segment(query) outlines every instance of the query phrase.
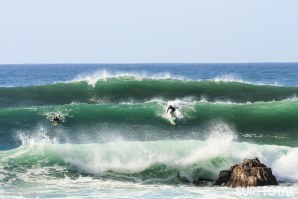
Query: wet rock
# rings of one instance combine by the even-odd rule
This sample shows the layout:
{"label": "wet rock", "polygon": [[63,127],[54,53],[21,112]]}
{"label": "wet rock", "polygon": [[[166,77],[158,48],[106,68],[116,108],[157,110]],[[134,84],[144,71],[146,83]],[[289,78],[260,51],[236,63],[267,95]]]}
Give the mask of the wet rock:
{"label": "wet rock", "polygon": [[206,178],[200,178],[196,179],[194,182],[193,180],[193,184],[197,185],[198,186],[210,186],[215,182],[211,180]]}
{"label": "wet rock", "polygon": [[232,187],[238,187],[259,186],[274,185],[278,185],[278,184],[275,177],[272,173],[271,168],[269,168],[265,165],[261,163],[260,162],[258,158],[254,158],[256,159],[248,159],[244,160],[242,164],[231,166],[230,170],[226,170],[220,171],[220,172],[219,176],[215,183],[217,185],[227,186]]}

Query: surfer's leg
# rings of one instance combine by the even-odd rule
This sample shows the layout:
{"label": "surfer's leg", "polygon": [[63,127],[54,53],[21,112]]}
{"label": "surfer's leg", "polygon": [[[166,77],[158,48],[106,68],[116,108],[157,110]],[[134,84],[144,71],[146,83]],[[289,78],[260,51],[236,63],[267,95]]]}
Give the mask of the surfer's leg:
{"label": "surfer's leg", "polygon": [[174,112],[172,109],[170,113],[171,115],[171,116],[175,117]]}

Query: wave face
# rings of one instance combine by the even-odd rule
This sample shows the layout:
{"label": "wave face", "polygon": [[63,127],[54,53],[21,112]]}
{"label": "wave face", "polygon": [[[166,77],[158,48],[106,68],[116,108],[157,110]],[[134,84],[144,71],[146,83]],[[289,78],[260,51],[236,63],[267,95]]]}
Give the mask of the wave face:
{"label": "wave face", "polygon": [[[129,189],[133,197],[140,189],[147,191],[138,198],[154,198],[168,196],[169,187],[174,198],[177,191],[182,194],[177,197],[201,198],[216,189],[220,191],[216,198],[229,192],[218,187],[210,187],[220,171],[241,162],[246,158],[258,157],[260,161],[270,167],[280,183],[294,189],[297,194],[298,168],[298,97],[298,82],[292,73],[298,69],[289,64],[286,70],[282,67],[252,67],[248,64],[238,70],[238,64],[231,68],[218,66],[209,66],[202,69],[189,66],[185,69],[179,66],[169,69],[169,73],[162,67],[149,66],[149,73],[134,72],[136,66],[122,67],[121,73],[101,71],[92,73],[77,75],[85,70],[83,66],[70,68],[60,68],[63,73],[52,70],[52,66],[32,67],[21,80],[12,74],[18,73],[0,71],[0,85],[5,85],[0,90],[0,192],[9,198],[19,191],[35,190],[36,196],[44,196],[49,198],[66,197],[82,197],[107,198],[115,186],[118,194],[113,196],[120,199]],[[210,183],[205,191],[192,185],[192,181],[198,178],[210,179]],[[176,119],[172,118],[167,112],[168,105],[175,106]],[[60,115],[64,120],[58,125],[53,124],[52,120],[55,115]],[[242,72],[244,79],[229,74],[235,70]],[[280,75],[283,86],[278,85]],[[92,189],[98,195],[90,195]],[[23,67],[19,66],[17,72]]]}
{"label": "wave face", "polygon": [[[121,129],[120,137],[133,138],[145,136],[149,139],[152,134],[152,140],[156,136],[166,139],[170,137],[168,131],[183,137],[190,137],[195,132],[200,133],[202,135],[214,125],[223,123],[232,127],[240,134],[247,139],[263,139],[269,141],[273,141],[269,138],[282,138],[280,139],[275,139],[274,143],[284,141],[291,145],[296,145],[296,142],[288,138],[297,138],[298,125],[297,121],[298,115],[298,100],[273,102],[265,102],[242,104],[219,102],[215,103],[198,101],[186,101],[178,100],[166,102],[166,101],[157,100],[144,103],[104,104],[75,104],[55,106],[39,106],[28,108],[6,108],[0,110],[0,117],[3,118],[0,122],[1,137],[9,136],[11,140],[20,129],[27,132],[33,132],[38,124],[55,133],[56,129],[52,127],[51,121],[54,115],[59,114],[64,120],[59,129],[63,129],[76,135],[84,133],[91,134],[106,127],[106,133],[112,134]],[[177,118],[174,124],[166,113],[168,104],[174,104],[177,109],[176,114]],[[132,130],[136,125],[139,128]]]}
{"label": "wave face", "polygon": [[297,96],[298,94],[298,87],[285,87],[265,85],[256,85],[244,83],[213,80],[207,81],[191,81],[172,79],[137,79],[134,77],[116,77],[97,80],[94,86],[86,81],[63,83],[59,83],[48,85],[20,87],[4,88],[0,88],[0,106],[3,107],[52,105],[67,104],[74,102],[81,103],[90,103],[109,102],[114,103],[126,101],[142,102],[150,100],[154,98],[161,98],[165,100],[172,100],[178,98],[192,97],[198,100],[203,99],[210,101],[230,101],[242,103],[246,102],[269,101],[278,101]]}
{"label": "wave face", "polygon": [[[199,177],[215,180],[220,170],[227,169],[233,164],[238,163],[247,157],[254,157],[258,156],[262,162],[271,167],[279,180],[283,180],[298,181],[298,174],[296,168],[298,164],[297,156],[298,152],[297,148],[272,145],[259,145],[235,142],[235,137],[232,133],[220,134],[212,134],[205,141],[195,140],[176,140],[136,142],[119,141],[101,144],[60,144],[48,138],[39,139],[35,137],[22,137],[23,146],[13,150],[5,152],[0,152],[0,175],[6,176],[0,180],[3,181],[10,179],[9,183],[19,183],[25,179],[38,180],[38,178],[77,178],[81,175],[85,176],[89,175],[117,180],[126,180],[135,182],[152,183],[172,183],[191,182]],[[17,174],[21,177],[16,178]],[[286,162],[290,164],[285,166]]]}

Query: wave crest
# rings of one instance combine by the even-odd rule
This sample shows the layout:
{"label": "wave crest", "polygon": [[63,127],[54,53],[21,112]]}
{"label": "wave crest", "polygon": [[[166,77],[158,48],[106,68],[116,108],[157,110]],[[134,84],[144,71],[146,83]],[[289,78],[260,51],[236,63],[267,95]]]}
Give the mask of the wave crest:
{"label": "wave crest", "polygon": [[120,72],[122,71],[116,72],[110,72],[106,70],[100,70],[95,72],[87,74],[79,74],[72,80],[68,82],[80,82],[84,81],[88,82],[89,85],[95,86],[98,81],[106,81],[113,78],[117,79],[124,78],[132,78],[132,79],[140,81],[144,79],[159,80],[165,80],[169,79],[176,80],[186,80],[188,79],[181,76],[177,76],[173,75],[172,74],[167,72],[163,73],[149,74],[146,72]]}
{"label": "wave crest", "polygon": [[[273,169],[273,173],[277,176],[278,180],[283,180],[298,181],[298,173],[295,169],[298,163],[297,156],[297,148],[272,145],[260,145],[237,142],[233,131],[227,127],[224,131],[218,133],[218,127],[214,127],[214,132],[210,134],[209,138],[205,140],[175,140],[134,142],[124,141],[119,141],[100,144],[63,144],[40,142],[27,142],[19,148],[11,151],[11,155],[6,157],[0,161],[1,169],[4,166],[12,169],[12,172],[16,172],[20,169],[24,170],[33,168],[37,170],[42,169],[54,169],[56,164],[62,165],[67,169],[73,170],[75,167],[76,172],[111,178],[135,179],[139,181],[149,181],[154,180],[161,181],[168,180],[176,182],[187,181],[191,182],[198,177],[206,178],[215,180],[220,170],[228,169],[232,165],[242,162],[246,158],[252,158],[257,157],[265,164]],[[15,161],[8,161],[12,156]],[[26,161],[22,158],[26,156]]]}

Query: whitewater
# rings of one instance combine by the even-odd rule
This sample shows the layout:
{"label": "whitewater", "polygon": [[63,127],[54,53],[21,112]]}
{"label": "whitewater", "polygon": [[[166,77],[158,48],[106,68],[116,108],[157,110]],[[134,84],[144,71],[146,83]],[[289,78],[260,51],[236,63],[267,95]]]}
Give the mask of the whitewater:
{"label": "whitewater", "polygon": [[[298,63],[253,63],[248,64],[92,64],[28,65],[1,65],[0,79],[0,198],[186,198],[298,198],[298,97]],[[213,185],[220,171],[227,169],[234,164],[240,163],[246,158],[258,157],[262,163],[271,168],[280,185],[276,187],[266,187],[251,189],[218,187]],[[177,119],[173,122],[166,113],[168,105],[176,107]],[[198,178],[207,179],[206,186],[200,187],[192,184]],[[56,114],[64,118],[62,123],[54,126],[51,121]]]}

